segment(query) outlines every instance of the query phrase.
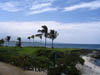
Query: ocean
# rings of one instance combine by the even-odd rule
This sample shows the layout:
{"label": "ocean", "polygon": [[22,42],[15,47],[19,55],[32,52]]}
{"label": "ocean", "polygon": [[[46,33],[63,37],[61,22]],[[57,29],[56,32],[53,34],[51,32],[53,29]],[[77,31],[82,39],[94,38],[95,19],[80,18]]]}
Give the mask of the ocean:
{"label": "ocean", "polygon": [[[54,43],[54,48],[76,48],[89,49],[100,49],[100,44],[68,44],[58,43]],[[31,42],[22,42],[22,47],[30,46],[34,46],[34,47],[39,46],[42,47],[40,46],[44,47],[44,43],[34,42],[35,43]],[[9,45],[6,41],[4,45],[5,46],[16,46],[16,42],[15,41],[13,42],[9,42]],[[51,43],[48,43],[47,46],[48,47],[50,48],[51,47]]]}

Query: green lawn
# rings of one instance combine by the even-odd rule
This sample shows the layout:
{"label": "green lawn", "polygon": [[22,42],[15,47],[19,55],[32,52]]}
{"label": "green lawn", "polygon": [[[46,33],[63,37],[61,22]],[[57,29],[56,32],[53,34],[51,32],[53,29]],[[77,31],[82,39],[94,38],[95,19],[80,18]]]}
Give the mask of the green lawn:
{"label": "green lawn", "polygon": [[69,48],[53,48],[55,49],[50,48],[36,47],[25,47],[21,48],[17,47],[0,47],[0,50],[5,50],[3,51],[7,50],[16,51],[21,55],[26,54],[28,55],[34,53],[38,50],[50,50],[63,52],[68,51],[72,51],[79,50],[81,49]]}

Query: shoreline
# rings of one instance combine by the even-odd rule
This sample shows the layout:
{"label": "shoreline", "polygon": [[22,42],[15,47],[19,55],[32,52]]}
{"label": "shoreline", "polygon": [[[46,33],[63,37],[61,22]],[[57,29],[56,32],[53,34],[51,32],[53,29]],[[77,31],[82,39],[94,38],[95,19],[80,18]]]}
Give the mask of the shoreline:
{"label": "shoreline", "polygon": [[[93,51],[88,51],[87,53],[87,51],[82,54],[82,57],[85,61],[84,65],[77,64],[76,66],[78,70],[81,70],[79,71],[83,74],[81,75],[100,75],[100,58],[98,59],[94,57],[98,57],[100,52],[100,51],[95,50]],[[83,52],[83,51],[82,50],[82,52]]]}

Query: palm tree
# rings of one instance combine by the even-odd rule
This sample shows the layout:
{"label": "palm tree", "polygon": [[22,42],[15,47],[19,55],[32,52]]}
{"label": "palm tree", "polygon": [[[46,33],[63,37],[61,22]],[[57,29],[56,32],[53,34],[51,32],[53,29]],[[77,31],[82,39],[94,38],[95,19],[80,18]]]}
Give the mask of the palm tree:
{"label": "palm tree", "polygon": [[35,36],[40,38],[40,43],[42,40],[42,34],[36,34]]}
{"label": "palm tree", "polygon": [[30,42],[31,37],[30,36],[26,38],[29,39]]}
{"label": "palm tree", "polygon": [[58,35],[57,31],[53,30],[50,30],[50,34],[49,32],[48,36],[51,40],[52,38],[52,48],[54,48],[53,43],[54,39],[56,39]]}
{"label": "palm tree", "polygon": [[17,39],[18,41],[17,46],[20,47],[21,47],[21,37],[18,37]]}
{"label": "palm tree", "polygon": [[34,40],[35,36],[33,34],[31,37],[33,40],[33,47],[34,45]]}
{"label": "palm tree", "polygon": [[21,41],[21,37],[18,37],[17,40],[20,41]]}
{"label": "palm tree", "polygon": [[11,38],[12,37],[8,36],[6,38],[7,43],[8,41],[8,45],[9,47],[9,43]]}
{"label": "palm tree", "polygon": [[35,36],[40,38],[42,41],[42,34],[36,34]]}
{"label": "palm tree", "polygon": [[45,24],[43,27],[42,25],[42,30],[38,30],[38,32],[40,32],[44,34],[45,40],[45,48],[46,46],[48,34],[48,28]]}
{"label": "palm tree", "polygon": [[4,39],[1,39],[0,42],[0,46],[3,46],[4,42],[5,42]]}

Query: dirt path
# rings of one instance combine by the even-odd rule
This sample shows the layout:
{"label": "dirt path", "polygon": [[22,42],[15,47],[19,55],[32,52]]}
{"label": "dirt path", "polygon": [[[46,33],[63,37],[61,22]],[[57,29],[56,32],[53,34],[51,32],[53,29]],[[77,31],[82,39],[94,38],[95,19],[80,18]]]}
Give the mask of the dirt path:
{"label": "dirt path", "polygon": [[28,71],[24,71],[21,69],[11,65],[4,63],[0,62],[0,75],[46,75],[46,73],[40,72]]}

